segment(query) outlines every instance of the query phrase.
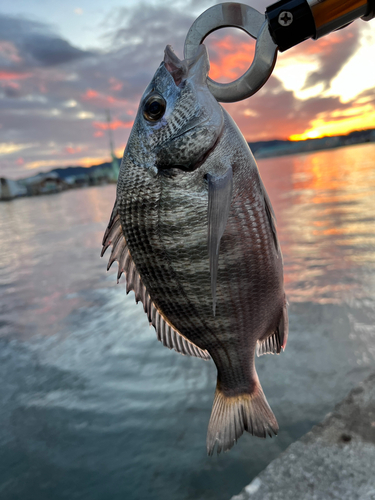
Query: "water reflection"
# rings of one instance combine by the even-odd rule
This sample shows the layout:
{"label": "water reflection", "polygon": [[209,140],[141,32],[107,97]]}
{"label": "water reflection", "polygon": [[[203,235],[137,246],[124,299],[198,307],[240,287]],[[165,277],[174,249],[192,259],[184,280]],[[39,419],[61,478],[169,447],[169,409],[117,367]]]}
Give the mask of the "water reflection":
{"label": "water reflection", "polygon": [[325,416],[346,393],[373,369],[375,358],[375,286],[374,235],[375,145],[364,145],[306,155],[261,160],[260,170],[275,209],[285,265],[285,281],[290,304],[290,336],[286,351],[280,356],[264,356],[256,361],[261,383],[282,430],[276,439],[262,441],[245,435],[230,453],[208,459],[205,452],[205,438],[217,374],[212,363],[175,354],[158,343],[140,304],[136,306],[132,292],[126,297],[123,284],[116,286],[115,269],[106,274],[106,261],[99,258],[102,236],[115,199],[115,186],[89,188],[55,195],[16,200],[0,204],[0,394],[0,499],[57,500],[69,498],[97,500],[145,500],[226,500],[238,492],[278,454]]}
{"label": "water reflection", "polygon": [[[282,245],[285,263],[285,277],[289,299],[294,302],[307,300],[320,303],[339,303],[356,298],[363,298],[373,293],[373,266],[375,259],[374,206],[375,184],[375,145],[369,144],[299,156],[293,156],[259,161],[261,171],[275,208],[278,219],[278,229]],[[278,179],[274,180],[275,170],[279,178],[291,179],[290,189],[286,190]],[[364,271],[367,266],[370,270],[369,275]]]}
{"label": "water reflection", "polygon": [[0,283],[4,315],[7,327],[3,329],[2,334],[18,338],[28,337],[33,334],[50,335],[58,332],[61,328],[65,318],[80,306],[90,305],[79,293],[94,287],[103,286],[97,276],[103,277],[103,262],[99,259],[100,245],[103,232],[115,195],[115,185],[99,189],[95,188],[65,192],[59,195],[20,199],[0,204],[0,240],[2,244],[0,255]]}

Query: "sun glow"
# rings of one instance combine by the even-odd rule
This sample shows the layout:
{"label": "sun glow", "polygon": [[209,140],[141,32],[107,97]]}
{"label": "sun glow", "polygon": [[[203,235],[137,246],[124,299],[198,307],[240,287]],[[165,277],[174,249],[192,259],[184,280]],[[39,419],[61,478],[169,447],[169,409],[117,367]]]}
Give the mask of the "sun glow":
{"label": "sun glow", "polygon": [[[47,168],[49,169],[55,167],[60,167],[64,166],[61,159],[55,159],[36,161],[26,162],[25,167],[27,170],[31,170],[43,168]],[[74,160],[75,164],[86,168],[109,161],[108,154],[106,157],[103,153],[103,157],[84,157]],[[70,161],[66,166],[69,166]]]}
{"label": "sun glow", "polygon": [[33,147],[34,145],[35,144],[29,143],[24,144],[8,143],[0,143],[0,156],[15,153],[22,150]]}
{"label": "sun glow", "polygon": [[375,128],[375,109],[365,115],[349,116],[339,121],[319,118],[312,121],[312,127],[301,134],[294,134],[289,137],[289,140],[293,141],[297,141],[309,139],[321,138],[326,136],[345,135],[355,130],[363,130]]}

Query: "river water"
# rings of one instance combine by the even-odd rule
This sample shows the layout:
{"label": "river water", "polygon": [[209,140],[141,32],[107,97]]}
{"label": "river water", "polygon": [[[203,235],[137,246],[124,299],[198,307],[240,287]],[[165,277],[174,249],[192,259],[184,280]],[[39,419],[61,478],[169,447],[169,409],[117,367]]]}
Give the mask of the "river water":
{"label": "river water", "polygon": [[106,259],[99,259],[101,240],[115,197],[115,186],[95,187],[55,195],[20,199],[0,204],[0,499],[5,500],[87,500],[225,500],[236,494],[277,455],[324,417],[348,392],[375,368],[375,144],[369,144],[297,156],[259,160],[259,167],[277,216],[279,236],[284,256],[286,288],[290,304],[290,335],[286,351],[279,356],[264,356],[256,361],[262,386],[281,428],[278,438],[261,440],[245,434],[228,454],[206,457],[205,440],[217,374],[213,363],[176,354],[159,344],[132,292],[126,297],[123,283],[116,285],[115,268],[106,274]]}

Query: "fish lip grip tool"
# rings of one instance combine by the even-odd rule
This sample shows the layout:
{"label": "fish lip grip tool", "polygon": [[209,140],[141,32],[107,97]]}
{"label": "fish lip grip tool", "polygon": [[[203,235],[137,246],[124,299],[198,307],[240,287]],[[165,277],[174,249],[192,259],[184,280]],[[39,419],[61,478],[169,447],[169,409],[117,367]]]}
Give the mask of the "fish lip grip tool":
{"label": "fish lip grip tool", "polygon": [[368,22],[375,17],[375,0],[282,0],[268,6],[264,15],[248,5],[230,2],[218,4],[208,9],[199,16],[190,28],[185,41],[184,58],[192,58],[199,46],[209,34],[221,28],[228,27],[235,27],[241,29],[257,40],[254,59],[248,70],[241,77],[234,81],[226,84],[218,83],[207,77],[208,87],[216,99],[221,102],[235,102],[248,98],[257,92],[266,82],[272,73],[277,57],[277,51],[285,51],[309,38],[317,39],[331,32],[344,27],[359,17]]}
{"label": "fish lip grip tool", "polygon": [[207,82],[210,91],[219,102],[235,102],[248,98],[257,92],[266,82],[271,75],[276,62],[278,48],[271,37],[265,15],[247,5],[229,2],[216,5],[208,9],[197,18],[191,27],[186,37],[184,49],[184,57],[188,59],[193,57],[198,47],[210,33],[225,27],[235,27],[241,29],[257,40],[254,59],[248,70],[239,78],[232,82],[224,84],[218,83],[208,77]]}

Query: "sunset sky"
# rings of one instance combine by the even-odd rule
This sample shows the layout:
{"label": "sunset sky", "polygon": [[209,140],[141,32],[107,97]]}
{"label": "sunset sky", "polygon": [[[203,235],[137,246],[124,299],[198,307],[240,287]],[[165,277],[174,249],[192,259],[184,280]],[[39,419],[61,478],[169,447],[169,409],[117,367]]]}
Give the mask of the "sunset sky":
{"label": "sunset sky", "polygon": [[[149,0],[141,3],[133,0],[64,0],[2,0],[0,8],[0,176],[15,178],[24,177],[59,166],[78,165],[88,166],[110,160],[105,110],[110,109],[117,156],[121,156],[131,129],[140,98],[162,59],[165,46],[170,43],[182,58],[184,38],[194,19],[215,2],[192,0],[177,1]],[[273,75],[262,90],[246,101],[224,106],[232,115],[248,141],[276,139],[301,139],[348,133],[353,130],[375,128],[375,19],[368,23],[358,20],[350,26],[317,41],[310,40],[278,56],[278,60]],[[227,82],[241,75],[250,64],[255,44],[250,37],[235,29],[225,29],[212,34],[207,40],[211,63],[210,77]],[[263,12],[272,1],[242,1]]]}

